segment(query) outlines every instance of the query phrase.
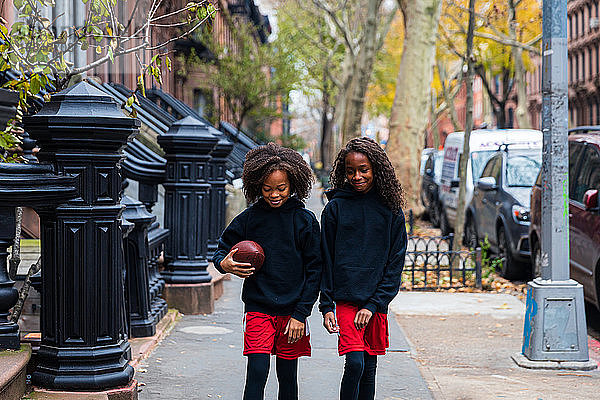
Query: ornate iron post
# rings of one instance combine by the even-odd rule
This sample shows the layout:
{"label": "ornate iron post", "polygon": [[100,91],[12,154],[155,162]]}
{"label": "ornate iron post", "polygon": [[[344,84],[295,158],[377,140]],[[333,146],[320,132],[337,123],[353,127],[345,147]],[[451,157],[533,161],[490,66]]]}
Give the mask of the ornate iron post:
{"label": "ornate iron post", "polygon": [[84,81],[53,96],[38,114],[24,119],[25,128],[41,147],[37,157],[41,163],[51,163],[59,174],[70,174],[76,178],[77,197],[51,211],[40,211],[43,270],[42,277],[41,344],[38,354],[38,365],[32,375],[32,383],[45,388],[69,390],[102,390],[126,386],[133,378],[133,369],[128,363],[131,353],[124,325],[124,286],[122,272],[122,231],[119,221],[123,207],[120,203],[121,179],[118,168],[122,158],[121,149],[138,130],[139,121],[123,115],[118,104],[109,96]]}
{"label": "ornate iron post", "polygon": [[226,195],[225,186],[227,182],[226,177],[226,161],[233,148],[233,143],[226,138],[224,134],[214,128],[209,131],[216,136],[219,140],[211,153],[211,158],[209,162],[209,182],[211,186],[210,195],[208,250],[209,258],[217,250],[217,242],[225,226],[226,206]]}
{"label": "ornate iron post", "polygon": [[133,337],[143,337],[155,335],[156,330],[156,322],[152,315],[149,287],[148,264],[149,255],[148,242],[148,228],[157,217],[148,212],[142,203],[124,195],[121,203],[126,206],[122,217],[135,225],[125,240],[127,247],[125,252],[126,256],[127,275],[126,282],[129,299],[130,331]]}
{"label": "ornate iron post", "polygon": [[13,287],[14,283],[9,277],[8,272],[7,258],[9,254],[7,248],[12,246],[15,233],[15,207],[0,207],[0,350],[20,348],[19,328],[16,323],[9,320],[9,309],[13,307],[16,303],[18,298],[18,291]]}
{"label": "ornate iron post", "polygon": [[8,310],[14,306],[18,297],[18,292],[13,287],[14,282],[10,280],[7,271],[7,248],[12,245],[15,233],[15,206],[29,206],[37,209],[50,208],[75,196],[74,178],[66,176],[59,176],[55,174],[50,166],[35,164],[18,164],[0,163],[0,204],[4,205],[0,209],[0,349],[16,349],[20,347],[18,324],[8,320]]}
{"label": "ornate iron post", "polygon": [[185,313],[201,313],[200,305],[208,299],[204,285],[210,285],[211,277],[207,270],[208,264],[207,255],[209,196],[210,185],[207,180],[207,164],[210,158],[210,154],[219,139],[210,133],[206,124],[189,116],[172,125],[167,133],[158,138],[159,145],[165,150],[167,162],[165,189],[165,227],[171,232],[165,251],[165,269],[162,274],[167,284],[165,288],[164,296],[167,303]]}

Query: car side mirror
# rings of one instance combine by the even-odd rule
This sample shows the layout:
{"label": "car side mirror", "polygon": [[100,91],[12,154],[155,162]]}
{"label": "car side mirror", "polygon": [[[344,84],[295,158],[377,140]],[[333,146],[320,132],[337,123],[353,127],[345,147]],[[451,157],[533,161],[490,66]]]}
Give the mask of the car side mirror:
{"label": "car side mirror", "polygon": [[593,210],[597,210],[598,208],[598,190],[594,189],[591,189],[586,191],[583,198],[583,202],[585,206],[586,211]]}
{"label": "car side mirror", "polygon": [[457,179],[455,179],[450,181],[450,188],[458,188],[460,184],[460,181]]}
{"label": "car side mirror", "polygon": [[477,187],[481,190],[485,191],[489,191],[497,189],[497,183],[495,178],[493,177],[483,177],[478,180]]}

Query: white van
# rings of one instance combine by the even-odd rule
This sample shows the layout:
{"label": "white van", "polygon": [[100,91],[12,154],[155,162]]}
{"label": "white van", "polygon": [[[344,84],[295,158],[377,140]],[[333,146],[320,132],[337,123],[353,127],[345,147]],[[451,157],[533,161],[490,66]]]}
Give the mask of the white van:
{"label": "white van", "polygon": [[[542,132],[538,130],[524,129],[485,129],[472,131],[470,137],[470,155],[467,162],[467,168],[465,202],[465,210],[472,198],[474,183],[479,177],[487,161],[501,145],[523,145],[533,148],[542,147],[543,137]],[[464,139],[464,132],[453,132],[447,136],[444,147],[444,155],[442,168],[441,187],[440,197],[443,211],[440,217],[440,226],[443,234],[448,234],[455,226],[459,187],[458,173],[459,169],[459,161],[462,155]]]}

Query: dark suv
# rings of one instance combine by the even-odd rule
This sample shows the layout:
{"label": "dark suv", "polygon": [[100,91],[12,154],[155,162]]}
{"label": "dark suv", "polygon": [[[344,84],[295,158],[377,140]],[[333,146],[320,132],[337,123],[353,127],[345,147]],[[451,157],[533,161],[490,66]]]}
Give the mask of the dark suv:
{"label": "dark suv", "polygon": [[439,226],[441,211],[441,207],[439,193],[439,189],[441,182],[441,173],[443,161],[443,150],[430,153],[424,165],[421,188],[421,201],[426,210],[431,222],[435,227]]}
{"label": "dark suv", "polygon": [[[578,126],[577,130],[571,130],[569,136],[569,237],[570,259],[570,277],[583,285],[585,299],[600,309],[600,215],[598,205],[598,192],[600,188],[600,127],[589,127],[585,130]],[[534,277],[540,275],[541,253],[541,171],[531,194],[531,223],[529,235],[532,251],[532,273]]]}
{"label": "dark suv", "polygon": [[467,209],[465,221],[465,241],[470,247],[474,247],[487,236],[490,245],[490,249],[502,259],[501,268],[501,275],[508,279],[525,278],[529,273],[530,250],[528,237],[529,225],[529,209],[530,191],[541,165],[541,147],[527,148],[508,146],[502,146],[501,150],[497,151],[486,164],[478,181],[475,186],[472,200]]}

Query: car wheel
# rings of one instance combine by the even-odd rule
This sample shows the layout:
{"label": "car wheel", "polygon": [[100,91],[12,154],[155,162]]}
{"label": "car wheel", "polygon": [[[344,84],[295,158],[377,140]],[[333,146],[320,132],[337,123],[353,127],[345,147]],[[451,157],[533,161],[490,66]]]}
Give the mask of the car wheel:
{"label": "car wheel", "polygon": [[478,244],[478,237],[475,225],[473,219],[473,217],[469,217],[465,226],[464,233],[464,242],[467,247],[471,249],[477,248]]}
{"label": "car wheel", "polygon": [[503,277],[510,280],[517,279],[521,277],[523,273],[521,263],[518,263],[513,257],[508,238],[503,227],[500,227],[498,231],[498,239],[499,257],[501,261],[501,268],[500,272]]}
{"label": "car wheel", "polygon": [[448,236],[450,233],[450,228],[448,220],[445,212],[443,210],[440,214],[440,228],[442,236]]}
{"label": "car wheel", "polygon": [[541,247],[539,242],[534,242],[531,253],[532,255],[531,275],[532,279],[534,279],[540,276],[541,276]]}

